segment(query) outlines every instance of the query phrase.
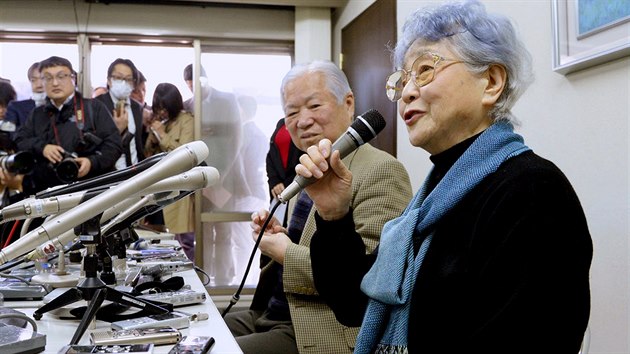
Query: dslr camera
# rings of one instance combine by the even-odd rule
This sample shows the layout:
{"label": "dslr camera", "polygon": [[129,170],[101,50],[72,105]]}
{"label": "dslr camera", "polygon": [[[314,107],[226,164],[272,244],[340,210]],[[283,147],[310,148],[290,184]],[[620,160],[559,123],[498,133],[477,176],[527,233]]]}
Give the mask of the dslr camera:
{"label": "dslr camera", "polygon": [[55,172],[57,176],[62,182],[66,183],[70,183],[76,181],[78,176],[79,165],[74,159],[78,157],[77,153],[64,151],[63,154],[63,159],[59,162],[55,164],[50,163],[49,165]]}
{"label": "dslr camera", "polygon": [[6,171],[10,172],[14,174],[26,174],[30,173],[33,169],[35,165],[35,160],[33,154],[27,151],[23,151],[12,154],[10,154],[4,151],[0,150],[0,167]]}

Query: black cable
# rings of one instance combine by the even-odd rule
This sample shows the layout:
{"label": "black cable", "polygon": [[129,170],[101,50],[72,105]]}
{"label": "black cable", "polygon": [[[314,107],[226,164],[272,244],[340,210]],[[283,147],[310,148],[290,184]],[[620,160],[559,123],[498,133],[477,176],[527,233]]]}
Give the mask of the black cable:
{"label": "black cable", "polygon": [[223,317],[227,314],[232,307],[239,301],[241,292],[244,287],[247,277],[260,242],[268,225],[272,218],[276,210],[282,202],[278,201],[272,208],[263,225],[261,229],[250,256],[246,269],[239,287],[236,292],[232,297],[228,306],[224,310],[221,315]]}
{"label": "black cable", "polygon": [[204,287],[208,285],[210,283],[211,279],[209,275],[201,268],[195,265],[194,268],[195,271],[204,275],[207,280],[208,281],[203,282],[202,284]]}

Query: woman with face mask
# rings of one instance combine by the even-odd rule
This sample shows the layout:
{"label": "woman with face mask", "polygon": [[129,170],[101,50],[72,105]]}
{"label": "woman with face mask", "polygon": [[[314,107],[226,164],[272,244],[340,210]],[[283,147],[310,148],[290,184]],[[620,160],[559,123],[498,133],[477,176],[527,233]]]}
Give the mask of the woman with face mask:
{"label": "woman with face mask", "polygon": [[[145,147],[146,157],[162,152],[169,152],[182,145],[193,141],[193,116],[188,112],[183,110],[183,102],[182,97],[177,87],[169,83],[161,83],[155,89],[152,106],[153,118],[150,124],[150,129],[152,133],[148,136]],[[164,208],[165,225],[171,233],[175,234],[189,259],[194,260],[194,228],[192,196],[188,196]]]}

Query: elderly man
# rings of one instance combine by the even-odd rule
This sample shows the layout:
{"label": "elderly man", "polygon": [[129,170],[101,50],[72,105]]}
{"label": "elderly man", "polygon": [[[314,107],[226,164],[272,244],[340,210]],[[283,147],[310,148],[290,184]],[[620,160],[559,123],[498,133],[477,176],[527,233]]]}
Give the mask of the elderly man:
{"label": "elderly man", "polygon": [[[309,248],[311,238],[315,231],[314,209],[306,193],[302,192],[298,195],[287,231],[283,229],[279,221],[275,218],[269,225],[259,245],[261,252],[274,260],[263,268],[256,293],[250,310],[228,314],[224,319],[245,353],[352,353],[359,327],[349,328],[337,322],[332,311],[319,296],[313,284]],[[348,129],[354,117],[354,96],[342,71],[330,61],[316,61],[309,64],[293,67],[283,80],[281,92],[288,130],[295,145],[303,151],[325,138],[335,141]],[[357,233],[360,234],[368,252],[372,252],[378,244],[380,231],[386,221],[400,214],[411,197],[411,189],[408,175],[402,164],[388,154],[366,144],[344,158],[353,174],[351,206]],[[264,211],[253,215],[252,224],[256,237],[268,213]]]}
{"label": "elderly man", "polygon": [[[64,58],[54,56],[40,62],[40,72],[47,95],[46,104],[36,107],[16,135],[16,141],[19,150],[32,152],[37,160],[34,172],[28,176],[30,181],[25,178],[25,191],[37,192],[50,187],[71,182],[69,179],[89,178],[111,171],[122,150],[120,136],[110,114],[101,102],[84,98],[75,88],[76,75],[70,62]],[[75,162],[74,171],[68,170],[61,171],[58,167],[60,162],[66,158]]]}

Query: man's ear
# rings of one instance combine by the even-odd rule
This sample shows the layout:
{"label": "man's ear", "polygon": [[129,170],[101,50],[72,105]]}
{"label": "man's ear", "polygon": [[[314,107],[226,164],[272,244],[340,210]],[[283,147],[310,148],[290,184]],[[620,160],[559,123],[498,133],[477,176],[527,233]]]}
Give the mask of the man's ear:
{"label": "man's ear", "polygon": [[507,73],[505,68],[501,65],[493,64],[488,69],[486,72],[487,82],[482,100],[482,103],[488,105],[494,105],[497,101],[502,93],[507,83]]}
{"label": "man's ear", "polygon": [[349,92],[345,97],[344,102],[348,111],[349,111],[351,116],[354,114],[355,107],[355,103],[354,96],[352,92]]}

